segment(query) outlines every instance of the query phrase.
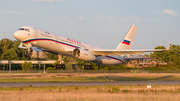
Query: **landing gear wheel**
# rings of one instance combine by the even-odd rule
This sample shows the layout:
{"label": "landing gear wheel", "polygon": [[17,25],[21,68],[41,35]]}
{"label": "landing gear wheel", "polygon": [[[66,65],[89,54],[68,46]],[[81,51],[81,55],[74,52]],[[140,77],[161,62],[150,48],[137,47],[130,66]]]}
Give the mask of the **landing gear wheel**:
{"label": "landing gear wheel", "polygon": [[65,64],[57,64],[56,67],[56,69],[64,69],[64,71],[66,67]]}
{"label": "landing gear wheel", "polygon": [[63,63],[61,68],[65,70],[66,67],[65,64],[64,65]]}
{"label": "landing gear wheel", "polygon": [[90,65],[90,69],[93,70],[94,69],[93,65]]}
{"label": "landing gear wheel", "polygon": [[87,65],[84,65],[84,70],[87,70]]}
{"label": "landing gear wheel", "polygon": [[84,70],[93,70],[94,69],[93,65],[84,65]]}

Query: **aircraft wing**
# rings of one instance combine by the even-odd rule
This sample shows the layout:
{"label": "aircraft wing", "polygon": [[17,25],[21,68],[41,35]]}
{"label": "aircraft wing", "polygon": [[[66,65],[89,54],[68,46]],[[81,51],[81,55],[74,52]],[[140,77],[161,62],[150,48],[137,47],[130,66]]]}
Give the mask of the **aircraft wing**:
{"label": "aircraft wing", "polygon": [[93,54],[98,55],[104,55],[102,56],[111,55],[122,55],[137,54],[145,54],[145,52],[155,52],[162,51],[166,51],[170,49],[171,44],[165,49],[156,49],[142,50],[124,50],[112,49],[108,50],[110,49],[94,49],[92,50]]}

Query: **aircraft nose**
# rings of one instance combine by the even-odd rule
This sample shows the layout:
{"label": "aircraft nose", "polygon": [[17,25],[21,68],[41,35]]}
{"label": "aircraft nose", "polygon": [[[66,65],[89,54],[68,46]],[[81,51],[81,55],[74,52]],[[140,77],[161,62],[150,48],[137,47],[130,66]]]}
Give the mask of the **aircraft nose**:
{"label": "aircraft nose", "polygon": [[19,39],[20,35],[19,37],[19,32],[17,30],[14,34],[14,37],[17,39]]}

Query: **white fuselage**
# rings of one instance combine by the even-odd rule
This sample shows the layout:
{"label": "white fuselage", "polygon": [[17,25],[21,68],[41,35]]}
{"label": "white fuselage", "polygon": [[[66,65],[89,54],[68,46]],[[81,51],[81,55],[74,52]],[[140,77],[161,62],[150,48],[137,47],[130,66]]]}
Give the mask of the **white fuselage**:
{"label": "white fuselage", "polygon": [[[14,37],[18,40],[24,43],[29,44],[33,46],[39,47],[45,49],[54,53],[63,55],[68,56],[72,56],[73,58],[72,52],[67,51],[69,50],[76,49],[76,48],[80,48],[86,50],[87,50],[90,52],[94,49],[98,49],[98,47],[92,45],[86,44],[80,41],[76,40],[75,40],[71,38],[64,37],[57,34],[46,31],[32,27],[28,26],[23,26],[24,30],[22,29],[19,30],[14,33]],[[94,63],[102,64],[111,65],[124,63],[123,58],[122,56],[116,55],[110,55],[106,56],[96,56],[96,60],[90,62],[96,62]]]}

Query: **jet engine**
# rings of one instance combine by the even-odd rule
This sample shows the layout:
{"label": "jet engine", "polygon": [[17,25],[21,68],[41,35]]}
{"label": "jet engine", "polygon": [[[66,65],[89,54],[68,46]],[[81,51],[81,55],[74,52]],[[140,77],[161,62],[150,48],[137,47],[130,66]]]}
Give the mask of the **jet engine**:
{"label": "jet engine", "polygon": [[94,61],[96,58],[96,56],[90,52],[86,50],[82,49],[80,49],[76,48],[75,50],[74,48],[72,55],[76,58],[81,60],[90,61]]}
{"label": "jet engine", "polygon": [[35,59],[37,59],[42,60],[47,59],[47,55],[40,49],[39,49],[36,47],[30,47],[29,53],[27,48],[26,52],[25,50],[25,55],[28,57]]}

